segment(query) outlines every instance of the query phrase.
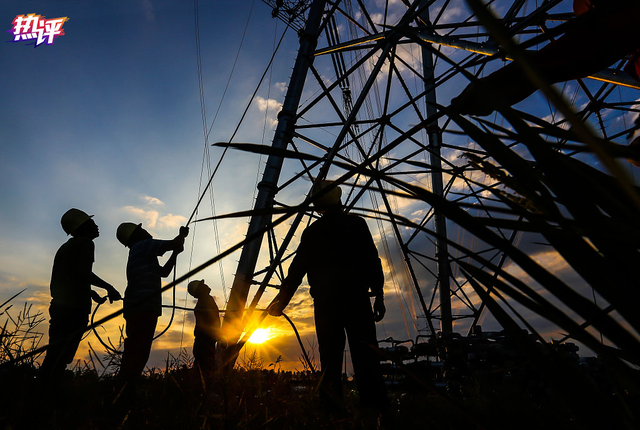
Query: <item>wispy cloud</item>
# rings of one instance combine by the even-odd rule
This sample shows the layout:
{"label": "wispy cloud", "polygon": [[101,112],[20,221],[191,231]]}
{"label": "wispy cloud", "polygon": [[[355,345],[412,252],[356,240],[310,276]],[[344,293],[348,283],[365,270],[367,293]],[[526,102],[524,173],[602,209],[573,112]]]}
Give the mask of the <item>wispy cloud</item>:
{"label": "wispy cloud", "polygon": [[126,206],[122,209],[133,217],[132,222],[142,222],[144,227],[155,228],[158,220],[159,214],[156,210],[144,210],[144,209],[132,206]]}
{"label": "wispy cloud", "polygon": [[155,14],[153,5],[151,1],[152,0],[142,0],[142,7],[144,12],[145,18],[149,21],[155,21]]}
{"label": "wispy cloud", "polygon": [[282,108],[282,103],[281,103],[274,99],[266,99],[262,97],[258,96],[256,99],[256,104],[258,108],[261,112],[267,112],[269,125],[272,127],[277,124],[277,114]]}
{"label": "wispy cloud", "polygon": [[129,205],[122,208],[128,214],[130,222],[142,222],[144,227],[148,229],[174,230],[187,223],[187,218],[181,215],[176,215],[171,213],[163,214],[160,212],[165,205],[163,201],[155,197],[146,195],[141,197],[144,203],[140,206]]}
{"label": "wispy cloud", "polygon": [[[555,250],[547,250],[549,251],[544,251],[531,255],[531,258],[550,272],[558,275],[570,268],[570,267],[564,258]],[[532,280],[528,273],[527,273],[515,264],[508,264],[504,269],[512,275],[526,283],[532,282]]]}
{"label": "wispy cloud", "polygon": [[282,108],[282,103],[281,103],[274,99],[266,99],[257,95],[256,99],[256,103],[260,111],[264,112],[266,110],[279,112]]}
{"label": "wispy cloud", "polygon": [[8,287],[15,287],[19,282],[19,278],[13,274],[0,270],[0,288],[5,289]]}
{"label": "wispy cloud", "polygon": [[446,23],[448,23],[453,22],[457,20],[463,15],[464,11],[464,9],[460,7],[448,7],[442,15],[441,22]]}
{"label": "wispy cloud", "polygon": [[37,309],[43,311],[43,313],[46,313],[46,310],[49,305],[51,298],[50,292],[46,288],[41,288],[30,292],[29,303],[35,305]]}
{"label": "wispy cloud", "polygon": [[186,224],[187,218],[183,216],[179,215],[168,214],[163,216],[158,219],[158,223],[159,227],[163,228],[172,229],[176,229]]}
{"label": "wispy cloud", "polygon": [[150,196],[144,196],[144,200],[150,205],[164,205],[164,202],[163,202],[157,198]]}

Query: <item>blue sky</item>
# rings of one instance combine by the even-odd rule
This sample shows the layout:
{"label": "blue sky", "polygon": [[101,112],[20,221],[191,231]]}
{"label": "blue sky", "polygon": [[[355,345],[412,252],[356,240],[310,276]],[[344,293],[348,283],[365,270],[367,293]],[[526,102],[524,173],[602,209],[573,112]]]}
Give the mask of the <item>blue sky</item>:
{"label": "blue sky", "polygon": [[[124,294],[127,250],[115,240],[115,230],[122,221],[140,222],[158,238],[172,238],[194,210],[201,183],[201,170],[205,153],[198,82],[193,3],[189,2],[138,0],[130,2],[62,1],[57,2],[8,0],[0,4],[0,22],[8,31],[15,16],[34,13],[51,18],[68,17],[64,34],[51,45],[29,46],[24,42],[10,43],[11,35],[5,32],[0,47],[0,208],[0,303],[25,287],[27,291],[15,301],[27,301],[46,314],[49,299],[48,284],[54,253],[66,239],[58,220],[72,206],[94,214],[102,235],[97,239],[94,271]],[[271,9],[259,0],[236,2],[202,2],[199,7],[202,69],[207,117],[209,127],[220,103],[251,12],[251,16],[230,84],[208,142],[229,140],[246,106],[250,106],[234,142],[270,143],[275,122],[298,47],[297,36],[290,30],[255,100],[250,99],[284,28],[282,23],[271,18]],[[262,161],[259,156],[229,151],[214,182],[216,213],[250,209]],[[178,263],[178,275],[214,256],[218,249],[211,224],[192,225],[191,236]],[[156,352],[150,364],[160,365],[167,349],[175,352],[180,344],[190,349],[191,313],[179,313],[171,330],[154,344]],[[379,338],[415,336],[400,317],[401,302],[415,300],[411,294],[397,298],[392,283],[387,284],[389,316],[379,328]],[[235,273],[237,253],[197,275],[208,280],[219,303],[223,303]],[[263,351],[269,361],[282,354],[289,367],[298,366],[299,350],[289,327],[271,319],[277,348]],[[310,298],[303,287],[288,310],[304,337],[312,343],[313,327]],[[221,251],[240,241],[246,231],[246,219],[221,221],[218,225]],[[536,238],[526,237],[521,244],[555,271],[578,283],[558,256],[533,244]],[[289,204],[300,203],[310,184],[299,181],[277,196]],[[546,101],[537,93],[524,106],[542,117],[551,116]],[[443,105],[467,83],[455,79],[438,94]],[[425,209],[412,202],[398,201],[400,212],[419,218]],[[451,2],[447,12],[452,20],[464,18],[465,11],[459,2]],[[615,131],[633,116],[605,117],[606,126]],[[417,67],[419,56],[408,46],[398,51]],[[105,333],[116,338],[121,318],[105,325]],[[405,8],[399,1],[391,1],[390,14],[397,19]],[[193,306],[182,285],[177,292],[179,305]],[[211,215],[212,205],[208,196],[201,207],[201,217]],[[222,151],[213,147],[207,162],[214,166]],[[637,93],[621,90],[620,99],[638,99]],[[319,72],[330,74],[330,66],[317,60]],[[382,10],[384,2],[372,0],[372,10]],[[415,303],[408,303],[409,316],[415,320]],[[284,164],[291,176],[299,167]],[[158,326],[164,327],[168,319],[166,311]],[[303,96],[303,102],[313,94],[312,86]],[[499,12],[505,12],[505,2],[497,2]],[[332,138],[330,129],[316,135]],[[370,224],[378,242],[382,234]],[[451,162],[460,163],[456,153],[452,151]],[[416,182],[426,184],[424,176],[416,175]],[[102,316],[117,307],[101,308]],[[416,119],[398,119],[411,126]],[[568,11],[570,1],[559,8]],[[487,321],[489,329],[499,328]],[[571,93],[576,83],[568,83]]]}
{"label": "blue sky", "polygon": [[[56,250],[66,237],[59,224],[60,216],[72,206],[93,214],[102,234],[96,241],[95,272],[123,292],[126,284],[124,273],[127,251],[114,239],[118,223],[125,221],[141,222],[159,238],[172,238],[194,209],[197,200],[204,145],[197,71],[193,4],[189,2],[75,2],[34,2],[8,1],[0,5],[0,21],[8,31],[15,16],[34,12],[47,18],[69,17],[64,25],[65,35],[58,37],[52,45],[30,46],[24,42],[10,43],[11,35],[5,32],[0,47],[0,100],[1,184],[0,235],[3,244],[0,257],[0,300],[26,287],[20,301],[28,298],[42,309],[46,306],[51,263]],[[203,3],[200,7],[202,62],[206,104],[210,125],[230,74],[253,2]],[[229,139],[271,55],[276,24],[267,6],[257,0],[222,110],[210,135],[211,142]],[[220,171],[221,182],[214,182],[218,212],[245,209],[251,205],[258,166],[256,157],[250,164],[228,162]],[[272,79],[271,94],[280,100],[298,42],[293,34],[282,44],[280,61],[275,62],[272,75],[281,77],[280,85]],[[265,112],[255,100],[235,141],[261,141]],[[210,241],[200,234],[204,254],[195,251],[194,264],[215,254]],[[223,248],[234,243],[244,224],[221,232]],[[178,265],[182,273],[188,269],[190,259],[185,252]],[[235,260],[229,260],[227,278],[231,281]],[[269,89],[266,82],[258,96],[266,100]],[[277,111],[269,112],[269,129]],[[213,149],[211,159],[218,157],[221,150]]]}

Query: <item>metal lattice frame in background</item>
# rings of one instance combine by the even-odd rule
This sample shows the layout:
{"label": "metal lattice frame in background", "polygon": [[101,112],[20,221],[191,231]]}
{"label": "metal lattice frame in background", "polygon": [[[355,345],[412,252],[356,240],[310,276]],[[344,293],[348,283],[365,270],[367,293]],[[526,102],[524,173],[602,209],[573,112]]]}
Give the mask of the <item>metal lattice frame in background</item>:
{"label": "metal lattice frame in background", "polygon": [[[382,244],[379,251],[386,263],[388,293],[396,292],[410,336],[469,330],[480,320],[485,307],[461,273],[458,262],[468,260],[468,255],[447,245],[452,240],[501,268],[508,262],[505,253],[470,234],[432,207],[397,197],[403,186],[383,178],[395,178],[427,189],[449,201],[465,207],[475,216],[492,217],[488,208],[499,204],[488,190],[501,187],[501,181],[477,168],[480,162],[492,162],[491,156],[467,137],[442,109],[476,76],[481,77],[503,66],[508,60],[464,2],[448,0],[391,2],[357,0],[329,1],[264,1],[273,8],[273,15],[298,30],[301,45],[275,133],[272,147],[316,155],[320,160],[293,160],[270,154],[254,209],[299,205],[316,178],[340,179],[346,206],[352,211],[372,218],[370,225]],[[634,126],[632,119],[638,110],[638,85],[620,72],[623,61],[592,77],[557,85],[579,116],[606,140],[623,143]],[[272,230],[267,236],[270,267],[256,267],[263,240],[257,239],[243,249],[227,309],[226,325],[238,323],[245,309],[251,286],[260,285],[249,307],[256,307],[268,284],[276,284],[284,272],[279,265],[291,256],[290,242],[313,217],[312,211],[298,214],[284,238],[277,238]],[[544,34],[573,17],[569,1],[493,1],[488,2],[512,37],[520,43],[537,38],[537,43],[527,49],[538,49],[550,42]],[[563,117],[537,94],[516,107],[552,127],[567,128]],[[520,150],[518,139],[498,113],[473,120],[477,125],[500,136],[516,151]],[[498,226],[493,230],[508,243],[518,244],[523,232]],[[248,236],[267,226],[272,217],[260,213],[251,219]],[[568,154],[587,161],[590,155],[574,150]],[[380,176],[362,174],[361,166],[380,172]],[[417,229],[399,222],[398,215],[413,222]],[[567,141],[549,138],[560,147]],[[425,228],[436,233],[429,236],[424,233]]]}

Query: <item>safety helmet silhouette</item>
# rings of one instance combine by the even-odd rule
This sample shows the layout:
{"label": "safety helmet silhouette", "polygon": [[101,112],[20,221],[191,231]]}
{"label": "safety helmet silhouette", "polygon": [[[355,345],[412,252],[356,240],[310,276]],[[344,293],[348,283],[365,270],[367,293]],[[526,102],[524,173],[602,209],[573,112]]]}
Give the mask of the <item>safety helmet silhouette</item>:
{"label": "safety helmet silhouette", "polygon": [[323,190],[333,185],[335,181],[324,180],[315,183],[312,189],[311,194],[313,201],[313,205],[317,208],[321,209],[330,207],[335,206],[341,203],[341,197],[342,193],[341,188],[337,186],[319,196],[317,195]]}
{"label": "safety helmet silhouette", "polygon": [[83,223],[87,221],[93,217],[93,215],[89,215],[83,211],[75,208],[71,208],[62,216],[61,220],[61,224],[64,231],[69,235],[73,234]]}
{"label": "safety helmet silhouette", "polygon": [[187,289],[189,294],[195,297],[196,297],[197,292],[201,285],[204,284],[204,280],[194,280],[189,283]]}
{"label": "safety helmet silhouette", "polygon": [[135,231],[139,228],[141,228],[142,224],[138,224],[127,222],[121,223],[117,229],[116,236],[119,241],[125,246],[128,246],[131,237]]}

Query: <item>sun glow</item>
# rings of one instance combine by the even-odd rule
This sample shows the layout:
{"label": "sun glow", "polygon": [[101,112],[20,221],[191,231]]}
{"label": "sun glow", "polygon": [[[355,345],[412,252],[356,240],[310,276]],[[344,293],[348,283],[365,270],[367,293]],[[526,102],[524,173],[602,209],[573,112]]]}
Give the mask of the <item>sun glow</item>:
{"label": "sun glow", "polygon": [[267,341],[273,337],[269,329],[259,328],[254,331],[254,332],[250,338],[249,338],[248,342],[255,344],[261,344]]}

